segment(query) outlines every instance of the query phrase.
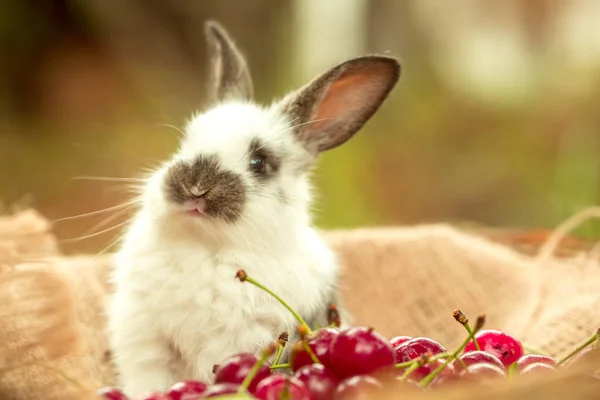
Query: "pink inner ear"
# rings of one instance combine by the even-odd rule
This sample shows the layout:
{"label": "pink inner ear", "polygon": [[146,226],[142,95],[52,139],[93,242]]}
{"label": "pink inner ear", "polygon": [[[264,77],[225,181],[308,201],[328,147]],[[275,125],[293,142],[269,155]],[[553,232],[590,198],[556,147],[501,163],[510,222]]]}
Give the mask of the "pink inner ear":
{"label": "pink inner ear", "polygon": [[378,70],[372,71],[362,71],[359,73],[352,73],[341,77],[332,84],[326,94],[317,107],[313,116],[313,120],[317,120],[326,119],[309,125],[313,129],[321,129],[324,125],[336,122],[332,120],[343,118],[347,113],[351,113],[361,108],[363,102],[367,103],[371,101],[367,87],[377,82],[376,77]]}

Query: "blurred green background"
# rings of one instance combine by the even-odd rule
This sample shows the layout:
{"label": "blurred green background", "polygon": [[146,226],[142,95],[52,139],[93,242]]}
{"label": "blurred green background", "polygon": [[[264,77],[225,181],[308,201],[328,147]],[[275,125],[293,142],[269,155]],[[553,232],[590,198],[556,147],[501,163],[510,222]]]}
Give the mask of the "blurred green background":
{"label": "blurred green background", "polygon": [[[217,0],[213,1],[109,0],[4,0],[0,7],[0,197],[5,208],[34,206],[52,220],[102,209],[126,201],[130,195],[126,182],[86,180],[79,177],[131,177],[169,156],[177,144],[178,132],[192,113],[203,106],[207,52],[201,24],[210,17],[223,22],[248,58],[259,102],[270,102],[344,58],[375,52],[388,52],[401,58],[404,67],[400,83],[378,113],[351,142],[325,155],[314,178],[319,194],[316,223],[323,228],[426,223],[430,222],[473,223],[489,226],[551,228],[583,208],[600,203],[600,2],[593,0],[527,0],[441,2],[432,0]],[[121,223],[128,215],[117,215],[101,227],[94,227],[112,213],[59,222],[55,227],[66,251],[99,251],[115,239],[118,229],[84,240],[69,240]],[[578,233],[598,236],[589,226]]]}

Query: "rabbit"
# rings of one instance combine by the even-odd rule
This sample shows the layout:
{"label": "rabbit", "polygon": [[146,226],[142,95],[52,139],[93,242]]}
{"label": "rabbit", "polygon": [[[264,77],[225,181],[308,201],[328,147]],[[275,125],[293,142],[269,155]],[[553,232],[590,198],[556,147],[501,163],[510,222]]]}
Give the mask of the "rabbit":
{"label": "rabbit", "polygon": [[298,323],[290,312],[268,294],[253,285],[234,279],[240,269],[278,294],[313,327],[327,325],[326,312],[330,304],[337,304],[346,327],[352,317],[343,307],[338,281],[340,272],[336,256],[311,221],[312,190],[309,176],[319,155],[348,141],[375,113],[397,83],[401,69],[398,59],[385,55],[370,55],[353,58],[334,66],[304,86],[266,106],[255,104],[250,71],[244,57],[225,29],[217,21],[209,20],[204,25],[211,60],[210,71],[211,94],[209,105],[186,123],[178,151],[146,178],[140,193],[140,206],[124,233],[115,254],[115,267],[111,280],[114,290],[107,307],[107,330],[121,388],[132,396],[163,390],[179,380],[190,379],[214,383],[213,367],[227,357],[242,352],[258,352],[284,332],[294,333]]}

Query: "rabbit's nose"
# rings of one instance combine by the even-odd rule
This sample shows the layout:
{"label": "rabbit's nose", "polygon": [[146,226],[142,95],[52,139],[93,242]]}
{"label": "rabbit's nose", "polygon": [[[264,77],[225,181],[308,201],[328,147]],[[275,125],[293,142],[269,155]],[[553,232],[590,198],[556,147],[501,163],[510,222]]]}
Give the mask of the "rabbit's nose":
{"label": "rabbit's nose", "polygon": [[190,190],[191,195],[195,197],[196,198],[201,198],[205,196],[208,191],[209,190],[198,188],[200,187],[191,187]]}

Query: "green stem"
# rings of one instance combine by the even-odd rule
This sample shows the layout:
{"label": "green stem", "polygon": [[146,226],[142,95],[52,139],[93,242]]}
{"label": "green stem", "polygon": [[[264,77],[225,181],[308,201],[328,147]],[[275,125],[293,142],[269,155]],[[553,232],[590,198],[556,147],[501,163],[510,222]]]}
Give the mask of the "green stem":
{"label": "green stem", "polygon": [[[452,354],[447,360],[419,382],[419,385],[424,388],[428,386],[431,381],[454,359],[458,360],[458,356],[472,339],[473,337],[473,332],[471,331],[469,335],[463,342],[461,346],[457,349]],[[470,327],[468,327],[467,331],[470,331]],[[467,328],[468,324],[463,325]]]}
{"label": "green stem", "polygon": [[269,356],[269,351],[263,351],[263,352],[259,360],[257,360],[248,374],[244,379],[239,389],[238,388],[238,393],[242,393],[247,392],[248,388],[258,372],[261,366],[266,360]]}
{"label": "green stem", "polygon": [[565,357],[557,362],[556,365],[557,367],[561,365],[576,355],[584,349],[595,342],[595,341],[599,339],[600,335],[597,331],[594,335],[583,344],[576,348],[575,350]]}
{"label": "green stem", "polygon": [[278,347],[276,356],[273,362],[273,365],[277,365],[279,362],[281,358],[283,351],[284,346],[282,346],[281,343]]}
{"label": "green stem", "polygon": [[317,364],[321,364],[320,360],[318,358],[314,352],[312,350],[304,338],[302,339],[301,339],[303,346],[305,350],[309,355],[314,363]]}
{"label": "green stem", "polygon": [[405,371],[399,380],[399,381],[404,382],[408,379],[408,378],[416,369],[420,367],[419,358],[416,358],[410,367]]}
{"label": "green stem", "polygon": [[469,339],[473,341],[477,351],[481,351],[479,344],[474,335],[475,334],[473,330],[471,328],[468,322],[467,321],[464,325],[464,326],[467,331],[469,335]]}
{"label": "green stem", "polygon": [[246,275],[244,280],[250,283],[267,292],[283,305],[296,319],[299,323],[305,327],[308,333],[312,332],[311,328],[308,325],[300,315],[295,311],[280,297],[271,290],[253,279],[247,276]]}
{"label": "green stem", "polygon": [[274,363],[274,364],[270,366],[271,371],[272,370],[277,369],[291,368],[291,364],[289,363],[278,364]]}

